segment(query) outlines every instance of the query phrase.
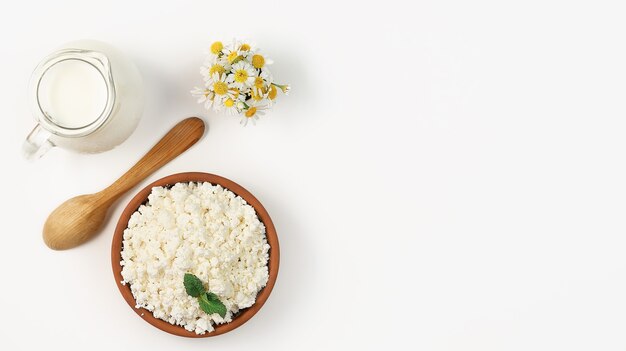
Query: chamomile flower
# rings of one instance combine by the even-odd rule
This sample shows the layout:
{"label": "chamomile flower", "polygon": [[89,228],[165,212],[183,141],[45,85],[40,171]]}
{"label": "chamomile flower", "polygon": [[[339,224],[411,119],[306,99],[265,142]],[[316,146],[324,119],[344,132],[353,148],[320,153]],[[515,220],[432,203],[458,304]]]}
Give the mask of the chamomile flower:
{"label": "chamomile flower", "polygon": [[266,58],[260,52],[260,50],[253,45],[251,45],[251,49],[242,53],[247,61],[251,64],[253,64],[253,67],[259,69],[259,67],[263,67],[266,62],[265,61]]}
{"label": "chamomile flower", "polygon": [[230,65],[225,58],[212,57],[207,60],[201,68],[200,72],[203,77],[205,81],[209,81],[212,76],[216,73],[221,74],[225,73],[230,69]]}
{"label": "chamomile flower", "polygon": [[227,74],[220,74],[216,73],[211,77],[211,81],[208,85],[208,89],[215,94],[214,100],[218,101],[221,103],[224,99],[228,97],[229,90],[229,86],[227,80]]}
{"label": "chamomile flower", "polygon": [[262,53],[258,50],[249,55],[248,59],[253,66],[257,69],[260,69],[265,68],[273,63],[273,60],[269,58]]}
{"label": "chamomile flower", "polygon": [[210,51],[213,55],[218,56],[222,51],[224,47],[223,43],[219,41],[215,41],[217,42],[213,42],[210,47]]}
{"label": "chamomile flower", "polygon": [[258,74],[256,70],[248,62],[244,61],[239,61],[232,66],[231,71],[232,72],[228,77],[229,82],[235,87],[241,89],[254,87],[255,78]]}
{"label": "chamomile flower", "polygon": [[249,54],[253,53],[257,50],[255,46],[249,42],[247,41],[240,41],[237,47],[240,52],[245,56],[249,56]]}
{"label": "chamomile flower", "polygon": [[261,115],[262,117],[268,108],[269,107],[261,102],[250,100],[246,102],[247,108],[242,111],[242,115],[240,120],[240,124],[245,126],[251,121],[254,125]]}
{"label": "chamomile flower", "polygon": [[206,67],[204,71],[202,72],[201,72],[204,78],[205,82],[210,82],[212,77],[216,74],[220,76],[225,73],[226,75],[227,69],[225,66],[218,63],[214,64],[209,67]]}
{"label": "chamomile flower", "polygon": [[233,45],[229,45],[223,49],[223,56],[226,61],[231,65],[236,63],[240,61],[244,58],[242,54],[238,49],[237,47]]}
{"label": "chamomile flower", "polygon": [[207,61],[212,59],[216,59],[222,56],[222,51],[224,46],[221,42],[217,41],[219,42],[213,42],[210,46],[209,48],[204,51],[205,52]]}
{"label": "chamomile flower", "polygon": [[198,98],[197,102],[200,103],[204,103],[205,108],[210,108],[212,103],[213,103],[214,97],[214,93],[208,89],[206,88],[201,88],[195,87],[191,92],[192,96]]}
{"label": "chamomile flower", "polygon": [[220,111],[223,111],[230,115],[236,115],[240,113],[240,108],[240,104],[241,100],[234,99],[230,97],[229,97],[224,100],[221,108]]}

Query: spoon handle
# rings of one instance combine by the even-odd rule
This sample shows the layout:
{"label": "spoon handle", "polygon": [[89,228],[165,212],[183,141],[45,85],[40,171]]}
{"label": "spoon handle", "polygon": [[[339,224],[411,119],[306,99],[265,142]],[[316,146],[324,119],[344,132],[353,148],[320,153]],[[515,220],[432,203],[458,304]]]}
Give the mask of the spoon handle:
{"label": "spoon handle", "polygon": [[190,117],[178,123],[149,151],[130,169],[112,184],[101,192],[102,196],[108,198],[109,201],[113,201],[132,188],[151,174],[172,160],[192,146],[202,137],[205,127],[204,123],[200,118],[194,117]]}

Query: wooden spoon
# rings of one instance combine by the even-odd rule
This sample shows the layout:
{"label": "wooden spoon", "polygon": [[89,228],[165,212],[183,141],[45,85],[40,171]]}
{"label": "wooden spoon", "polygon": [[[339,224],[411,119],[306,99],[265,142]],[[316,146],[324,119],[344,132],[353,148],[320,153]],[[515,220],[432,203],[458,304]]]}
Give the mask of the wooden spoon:
{"label": "wooden spoon", "polygon": [[61,250],[73,248],[85,242],[98,233],[102,226],[109,208],[118,198],[158,169],[172,160],[192,146],[202,137],[205,128],[202,120],[196,117],[191,117],[180,122],[175,126],[141,159],[129,170],[111,185],[102,191],[92,194],[78,196],[68,200],[55,209],[48,217],[43,228],[43,239],[47,246],[55,250]]}

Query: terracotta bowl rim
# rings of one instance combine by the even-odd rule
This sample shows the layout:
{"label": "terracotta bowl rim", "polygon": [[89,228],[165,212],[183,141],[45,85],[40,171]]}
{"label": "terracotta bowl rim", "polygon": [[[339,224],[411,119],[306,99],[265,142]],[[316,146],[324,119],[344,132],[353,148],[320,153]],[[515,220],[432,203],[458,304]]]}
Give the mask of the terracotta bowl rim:
{"label": "terracotta bowl rim", "polygon": [[[131,199],[119,218],[112,240],[111,253],[111,260],[114,280],[119,290],[125,300],[134,312],[148,323],[161,330],[174,335],[193,338],[211,337],[226,333],[242,325],[255,315],[267,300],[276,282],[278,271],[280,254],[277,233],[269,214],[259,201],[248,191],[238,184],[226,178],[214,174],[201,172],[184,172],[170,175],[157,180],[146,186]],[[175,325],[154,317],[150,311],[142,308],[135,308],[135,300],[130,290],[130,286],[121,284],[122,278],[120,265],[123,236],[123,232],[127,227],[131,215],[146,201],[153,187],[160,186],[169,186],[179,183],[187,183],[190,182],[209,182],[213,184],[218,184],[240,196],[255,209],[259,218],[266,228],[266,236],[270,248],[268,265],[269,277],[267,284],[258,294],[255,304],[248,308],[242,310],[235,316],[231,322],[219,325],[214,325],[215,331],[201,335],[188,331],[181,326]]]}

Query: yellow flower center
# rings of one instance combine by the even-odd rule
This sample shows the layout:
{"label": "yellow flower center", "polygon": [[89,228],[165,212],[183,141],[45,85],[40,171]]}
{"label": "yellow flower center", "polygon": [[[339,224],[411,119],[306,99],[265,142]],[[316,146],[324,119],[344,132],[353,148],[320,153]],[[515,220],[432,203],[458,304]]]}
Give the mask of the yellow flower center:
{"label": "yellow flower center", "polygon": [[259,69],[263,67],[265,63],[265,60],[263,56],[262,55],[254,54],[252,58],[252,64],[255,68]]}
{"label": "yellow flower center", "polygon": [[235,97],[239,96],[240,92],[239,89],[235,88],[234,88],[230,89],[230,90]]}
{"label": "yellow flower center", "polygon": [[234,77],[235,81],[239,83],[244,83],[248,78],[248,73],[246,70],[240,69],[235,72]]}
{"label": "yellow flower center", "polygon": [[225,100],[224,105],[227,107],[232,107],[234,105],[234,101],[232,99],[228,98],[229,99]]}
{"label": "yellow flower center", "polygon": [[232,64],[239,56],[237,51],[233,51],[227,56],[227,60]]}
{"label": "yellow flower center", "polygon": [[212,66],[209,71],[209,74],[212,75],[215,73],[221,74],[225,72],[225,68],[222,65],[216,64]]}
{"label": "yellow flower center", "polygon": [[254,116],[257,111],[257,108],[255,107],[251,107],[245,112],[245,116],[248,118],[250,118]]}
{"label": "yellow flower center", "polygon": [[212,43],[210,49],[213,54],[219,54],[223,48],[223,44],[219,41],[215,41],[217,42]]}
{"label": "yellow flower center", "polygon": [[245,43],[241,45],[240,50],[243,51],[249,51],[251,47],[250,46],[249,44],[245,44]]}
{"label": "yellow flower center", "polygon": [[268,96],[270,100],[274,100],[276,98],[277,94],[277,88],[273,85],[271,85],[270,88]]}
{"label": "yellow flower center", "polygon": [[228,87],[226,83],[220,81],[213,83],[213,89],[215,93],[219,95],[223,95],[227,93],[228,89]]}
{"label": "yellow flower center", "polygon": [[256,77],[255,79],[254,86],[260,89],[262,89],[264,86],[264,82],[262,78],[260,77]]}

